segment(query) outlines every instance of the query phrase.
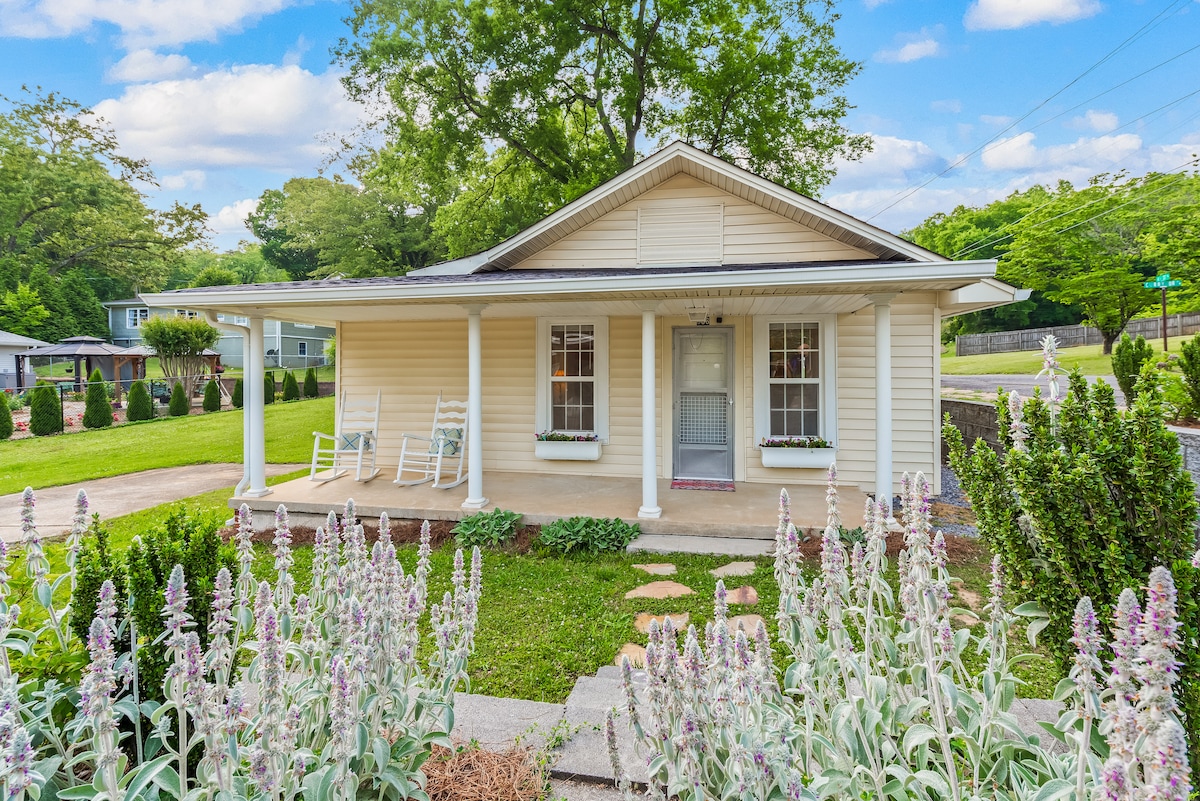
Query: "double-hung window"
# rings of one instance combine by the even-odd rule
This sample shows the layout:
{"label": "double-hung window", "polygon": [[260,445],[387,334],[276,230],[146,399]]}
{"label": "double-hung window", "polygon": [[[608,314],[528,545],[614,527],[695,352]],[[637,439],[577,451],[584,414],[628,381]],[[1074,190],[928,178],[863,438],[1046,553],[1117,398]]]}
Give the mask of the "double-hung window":
{"label": "double-hung window", "polygon": [[143,322],[149,319],[149,308],[141,307],[143,308],[127,308],[127,328],[136,328]]}
{"label": "double-hung window", "polygon": [[756,433],[758,438],[819,437],[832,441],[836,438],[836,392],[833,380],[835,335],[833,317],[818,316],[810,318],[756,318],[755,323],[755,391]]}
{"label": "double-hung window", "polygon": [[574,434],[592,434],[603,440],[608,436],[608,327],[606,318],[568,319],[543,319],[538,320],[537,387],[536,423],[538,431],[552,431]]}

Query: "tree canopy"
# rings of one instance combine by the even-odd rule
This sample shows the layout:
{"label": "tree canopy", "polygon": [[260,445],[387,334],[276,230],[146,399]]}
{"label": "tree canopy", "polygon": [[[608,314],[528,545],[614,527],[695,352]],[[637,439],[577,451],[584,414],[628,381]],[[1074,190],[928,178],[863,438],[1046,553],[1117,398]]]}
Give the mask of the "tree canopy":
{"label": "tree canopy", "polygon": [[219,337],[219,332],[202,319],[171,315],[156,315],[142,322],[139,328],[139,334],[146,345],[154,350],[164,374],[169,379],[178,378],[189,383],[184,389],[190,396],[192,379],[205,372],[205,365],[202,357],[205,350],[213,347]]}
{"label": "tree canopy", "polygon": [[1170,297],[1174,311],[1200,309],[1200,188],[1200,175],[1153,173],[1139,178],[1099,175],[1079,189],[1064,181],[1053,187],[1036,186],[980,208],[957,207],[952,213],[935,215],[905,235],[915,242],[953,258],[999,258],[998,278],[1037,291],[1033,300],[976,316],[959,330],[995,330],[1082,321],[1101,330],[1107,353],[1130,319],[1153,308],[1158,296],[1141,284],[1160,271],[1184,280],[1184,289]]}
{"label": "tree canopy", "polygon": [[391,0],[359,0],[349,21],[353,35],[334,50],[349,72],[344,82],[352,97],[388,108],[382,125],[387,145],[356,165],[359,176],[392,188],[412,206],[438,211],[433,230],[444,236],[449,257],[488,247],[635,163],[642,148],[680,139],[807,194],[815,195],[831,178],[836,157],[856,158],[868,147],[868,138],[850,133],[841,123],[849,107],[842,90],[860,66],[842,55],[834,41],[834,4],[828,0],[729,0],[527,3],[504,0],[483,5],[461,0],[396,4]]}

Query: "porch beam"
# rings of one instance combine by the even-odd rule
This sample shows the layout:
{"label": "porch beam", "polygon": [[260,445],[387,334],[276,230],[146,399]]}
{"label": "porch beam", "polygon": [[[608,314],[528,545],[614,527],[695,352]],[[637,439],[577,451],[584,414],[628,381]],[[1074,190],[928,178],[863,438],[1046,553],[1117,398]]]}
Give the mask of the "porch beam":
{"label": "porch beam", "polygon": [[657,302],[646,302],[641,304],[642,312],[642,464],[642,503],[637,514],[639,518],[659,518],[662,512],[657,495],[658,481],[656,416],[657,412],[656,373],[657,344],[656,339],[656,314]]}
{"label": "porch beam", "polygon": [[264,320],[260,317],[250,317],[248,321],[249,333],[245,341],[243,372],[244,415],[248,418],[244,422],[244,436],[246,440],[244,452],[248,467],[249,486],[243,494],[249,497],[261,497],[272,493],[266,484],[265,463],[265,409]]}
{"label": "porch beam", "polygon": [[468,386],[467,431],[468,487],[467,497],[461,506],[465,509],[481,509],[489,503],[483,491],[482,440],[482,358],[481,313],[486,306],[482,304],[465,305],[468,315]]}
{"label": "porch beam", "polygon": [[874,305],[875,329],[876,398],[875,403],[876,429],[876,475],[875,484],[876,502],[887,504],[889,521],[894,518],[892,514],[893,484],[893,414],[892,403],[893,387],[892,380],[891,303],[895,294],[877,294],[868,296]]}

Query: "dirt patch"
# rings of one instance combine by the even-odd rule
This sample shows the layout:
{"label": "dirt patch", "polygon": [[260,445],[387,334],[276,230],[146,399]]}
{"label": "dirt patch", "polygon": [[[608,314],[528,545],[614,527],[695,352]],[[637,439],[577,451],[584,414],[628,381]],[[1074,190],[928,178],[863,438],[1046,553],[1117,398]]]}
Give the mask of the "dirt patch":
{"label": "dirt patch", "polygon": [[535,801],[543,796],[547,778],[526,749],[514,748],[502,753],[461,746],[454,750],[434,745],[431,756],[422,767],[429,780],[425,789],[431,801]]}
{"label": "dirt patch", "polygon": [[933,501],[931,505],[931,513],[935,526],[949,524],[970,525],[977,525],[977,520],[972,509],[937,501]]}

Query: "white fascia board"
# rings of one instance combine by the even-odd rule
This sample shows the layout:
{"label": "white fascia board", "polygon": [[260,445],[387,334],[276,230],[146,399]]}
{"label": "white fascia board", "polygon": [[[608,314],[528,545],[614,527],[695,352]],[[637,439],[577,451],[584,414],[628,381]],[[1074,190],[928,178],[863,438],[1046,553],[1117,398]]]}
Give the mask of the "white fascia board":
{"label": "white fascia board", "polygon": [[274,306],[292,303],[341,305],[368,302],[477,302],[491,298],[543,297],[564,294],[596,294],[778,287],[847,287],[859,292],[870,286],[957,280],[976,282],[995,275],[995,260],[926,262],[879,265],[843,265],[785,270],[780,269],[646,275],[561,277],[518,280],[506,278],[442,284],[428,283],[357,286],[281,287],[273,289],[260,286],[242,291],[235,290],[149,294],[141,296],[149,304],[184,308],[211,309],[252,306]]}
{"label": "white fascia board", "polygon": [[944,317],[992,308],[1029,299],[1032,290],[1018,288],[990,277],[955,290],[946,290],[939,293],[939,307]]}

